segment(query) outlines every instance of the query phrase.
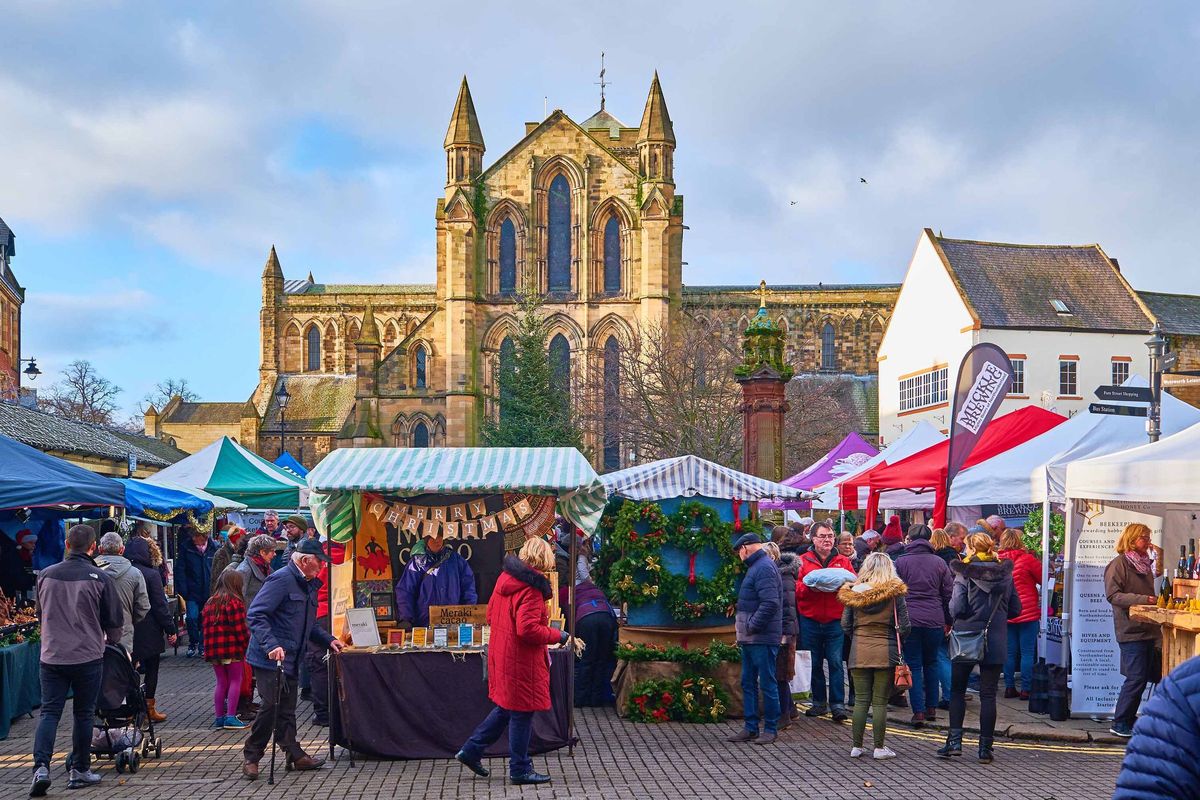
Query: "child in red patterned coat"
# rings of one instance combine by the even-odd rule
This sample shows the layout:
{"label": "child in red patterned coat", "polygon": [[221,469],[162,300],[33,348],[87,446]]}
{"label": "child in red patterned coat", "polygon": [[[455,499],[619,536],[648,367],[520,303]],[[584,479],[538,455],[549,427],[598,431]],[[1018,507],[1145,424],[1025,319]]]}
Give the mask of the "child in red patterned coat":
{"label": "child in red patterned coat", "polygon": [[203,607],[202,622],[205,660],[212,664],[216,677],[214,697],[214,727],[229,730],[240,730],[247,727],[236,715],[245,664],[245,656],[249,640],[245,603],[242,598],[243,582],[241,573],[235,570],[224,570],[218,579],[216,589]]}

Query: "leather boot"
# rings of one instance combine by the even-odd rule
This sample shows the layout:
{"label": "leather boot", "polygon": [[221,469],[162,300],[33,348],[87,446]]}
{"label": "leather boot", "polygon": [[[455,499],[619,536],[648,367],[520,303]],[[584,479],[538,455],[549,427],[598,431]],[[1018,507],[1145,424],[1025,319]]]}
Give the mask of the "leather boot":
{"label": "leather boot", "polygon": [[993,735],[987,735],[981,734],[979,741],[978,759],[980,763],[988,764],[993,762],[994,758],[993,749]]}
{"label": "leather boot", "polygon": [[156,708],[156,701],[152,698],[148,698],[146,702],[148,710],[148,716],[151,721],[155,723],[159,723],[167,721],[167,715],[160,713]]}
{"label": "leather boot", "polygon": [[962,754],[962,744],[963,728],[952,728],[948,729],[946,742],[941,748],[936,749],[936,755],[941,758],[960,757]]}

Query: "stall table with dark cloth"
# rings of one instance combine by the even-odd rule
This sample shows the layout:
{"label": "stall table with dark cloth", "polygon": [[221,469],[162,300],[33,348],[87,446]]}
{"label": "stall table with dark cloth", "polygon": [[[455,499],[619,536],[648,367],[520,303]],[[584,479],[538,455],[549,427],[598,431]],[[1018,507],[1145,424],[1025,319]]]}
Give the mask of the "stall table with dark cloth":
{"label": "stall table with dark cloth", "polygon": [[[446,650],[424,651],[411,649],[373,652],[348,650],[330,660],[335,666],[336,684],[330,734],[334,743],[359,754],[396,759],[451,759],[494,705],[488,698],[484,672],[484,652],[476,650]],[[574,662],[566,650],[551,650],[551,710],[534,714],[530,754],[544,753],[570,745],[568,714],[572,702],[568,680]],[[503,757],[509,754],[506,734],[485,751],[485,757]]]}
{"label": "stall table with dark cloth", "polygon": [[40,641],[27,642],[0,648],[0,739],[7,738],[12,720],[29,713],[40,704]]}

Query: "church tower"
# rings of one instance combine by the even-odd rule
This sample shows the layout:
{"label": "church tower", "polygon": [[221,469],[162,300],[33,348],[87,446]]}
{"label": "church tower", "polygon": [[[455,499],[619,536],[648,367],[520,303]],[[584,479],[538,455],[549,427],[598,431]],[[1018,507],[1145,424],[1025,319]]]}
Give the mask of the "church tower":
{"label": "church tower", "polygon": [[[639,172],[644,181],[643,198],[640,210],[642,230],[641,262],[644,266],[640,290],[643,318],[666,326],[678,311],[682,300],[682,247],[683,229],[682,196],[676,197],[673,173],[673,160],[676,143],[672,124],[658,76],[655,70],[636,140]],[[654,302],[661,297],[669,301],[664,304]]]}
{"label": "church tower", "polygon": [[281,304],[284,291],[284,275],[274,246],[272,244],[262,275],[262,305],[260,315],[260,341],[261,345],[260,382],[256,396],[259,400],[258,414],[263,414],[266,410],[266,405],[273,391],[283,354],[279,334],[278,310]]}
{"label": "church tower", "polygon": [[447,186],[468,186],[482,173],[482,160],[485,148],[484,141],[476,114],[466,77],[464,75],[444,142],[444,148],[447,154]]}

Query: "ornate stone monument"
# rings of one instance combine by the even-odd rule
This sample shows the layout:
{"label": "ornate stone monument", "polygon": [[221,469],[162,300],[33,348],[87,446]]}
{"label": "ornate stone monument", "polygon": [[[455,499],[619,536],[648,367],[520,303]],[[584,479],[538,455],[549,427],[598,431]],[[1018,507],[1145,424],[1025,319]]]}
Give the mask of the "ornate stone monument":
{"label": "ornate stone monument", "polygon": [[794,373],[783,358],[785,333],[768,315],[765,301],[770,293],[764,280],[759,286],[760,308],[745,330],[743,337],[743,362],[735,370],[735,377],[743,389],[742,409],[744,422],[743,471],[773,481],[780,481],[783,477],[783,418],[789,407],[786,398],[786,385]]}

